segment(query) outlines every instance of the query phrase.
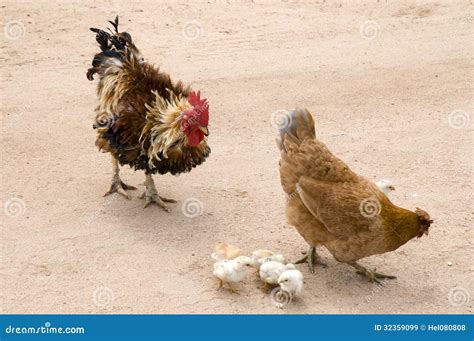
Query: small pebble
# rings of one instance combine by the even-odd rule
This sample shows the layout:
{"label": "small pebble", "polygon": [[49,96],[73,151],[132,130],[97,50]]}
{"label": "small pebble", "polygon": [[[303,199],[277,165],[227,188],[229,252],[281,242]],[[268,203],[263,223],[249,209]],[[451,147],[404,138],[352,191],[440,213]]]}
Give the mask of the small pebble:
{"label": "small pebble", "polygon": [[447,264],[448,266],[452,266],[454,264],[452,262],[448,262]]}

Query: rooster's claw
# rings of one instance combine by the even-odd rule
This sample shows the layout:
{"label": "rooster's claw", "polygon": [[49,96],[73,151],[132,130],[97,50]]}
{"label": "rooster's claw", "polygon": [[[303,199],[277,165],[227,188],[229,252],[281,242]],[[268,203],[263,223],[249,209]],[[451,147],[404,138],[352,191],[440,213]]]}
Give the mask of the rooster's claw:
{"label": "rooster's claw", "polygon": [[105,196],[112,195],[110,194],[117,193],[123,196],[129,200],[131,199],[130,195],[125,191],[128,190],[136,190],[137,188],[133,186],[128,185],[121,181],[121,180],[118,174],[115,174],[113,178],[111,186],[109,190],[103,195]]}

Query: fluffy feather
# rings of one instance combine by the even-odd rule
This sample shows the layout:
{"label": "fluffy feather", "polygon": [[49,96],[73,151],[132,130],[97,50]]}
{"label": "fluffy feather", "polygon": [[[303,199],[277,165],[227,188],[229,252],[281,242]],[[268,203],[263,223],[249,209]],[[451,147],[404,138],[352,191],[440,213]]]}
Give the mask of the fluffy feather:
{"label": "fluffy feather", "polygon": [[215,252],[211,254],[211,258],[216,261],[227,260],[235,259],[236,257],[241,256],[243,255],[243,251],[238,247],[237,246],[221,242],[221,243],[216,244],[215,248]]}
{"label": "fluffy feather", "polygon": [[281,274],[286,270],[292,270],[296,267],[292,264],[287,264],[285,265],[280,262],[274,261],[265,261],[261,266],[259,272],[260,279],[267,284],[274,285],[278,284],[278,280]]}
{"label": "fluffy feather", "polygon": [[252,261],[252,265],[257,269],[260,269],[261,265],[265,262],[270,261],[274,261],[279,262],[283,264],[285,263],[285,258],[284,256],[280,254],[276,254],[273,252],[269,250],[257,250],[253,252],[252,253],[251,257]]}
{"label": "fluffy feather", "polygon": [[297,295],[301,294],[304,285],[304,281],[302,273],[296,269],[291,269],[283,271],[278,279],[278,283],[281,289],[286,292],[290,294],[290,299]]}
{"label": "fluffy feather", "polygon": [[219,288],[221,288],[224,284],[228,284],[229,288],[231,292],[237,292],[232,286],[233,283],[237,283],[242,281],[248,276],[251,265],[251,258],[244,256],[240,256],[234,259],[218,261],[214,264],[213,275],[219,279]]}

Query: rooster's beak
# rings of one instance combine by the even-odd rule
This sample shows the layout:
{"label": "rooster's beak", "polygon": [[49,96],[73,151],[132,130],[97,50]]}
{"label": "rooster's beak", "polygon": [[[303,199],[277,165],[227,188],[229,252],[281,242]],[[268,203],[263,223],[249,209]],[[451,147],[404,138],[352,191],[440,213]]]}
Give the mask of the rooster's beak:
{"label": "rooster's beak", "polygon": [[205,136],[208,136],[209,134],[208,128],[206,127],[200,127],[199,129],[202,131]]}

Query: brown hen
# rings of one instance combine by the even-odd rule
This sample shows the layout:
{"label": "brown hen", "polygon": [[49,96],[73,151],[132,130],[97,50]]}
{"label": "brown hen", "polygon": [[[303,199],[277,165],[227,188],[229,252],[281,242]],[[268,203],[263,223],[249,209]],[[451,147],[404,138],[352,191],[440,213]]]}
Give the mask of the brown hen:
{"label": "brown hen", "polygon": [[282,186],[287,195],[286,214],[288,222],[295,227],[298,232],[311,247],[303,261],[309,262],[311,272],[314,272],[314,264],[321,263],[316,251],[316,246],[324,245],[338,261],[346,263],[356,268],[358,273],[367,276],[372,282],[384,278],[396,278],[369,270],[356,262],[362,258],[395,250],[411,239],[427,234],[432,221],[426,212],[417,208],[414,212],[394,205],[388,198],[375,184],[353,172],[345,163],[331,153],[325,145],[316,138],[313,117],[307,110],[299,109],[288,113],[286,125],[280,129],[280,138],[278,144],[281,151],[281,159],[279,165]]}

